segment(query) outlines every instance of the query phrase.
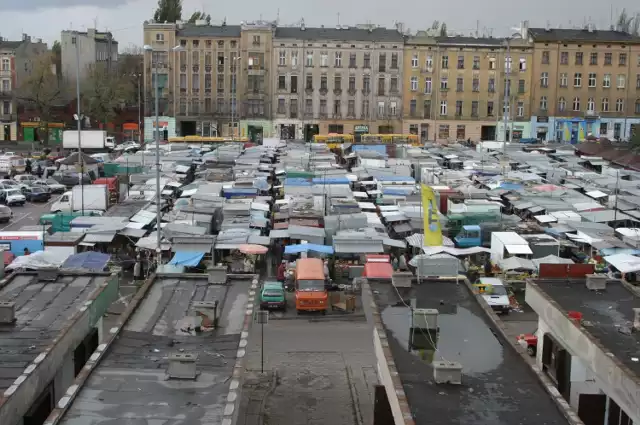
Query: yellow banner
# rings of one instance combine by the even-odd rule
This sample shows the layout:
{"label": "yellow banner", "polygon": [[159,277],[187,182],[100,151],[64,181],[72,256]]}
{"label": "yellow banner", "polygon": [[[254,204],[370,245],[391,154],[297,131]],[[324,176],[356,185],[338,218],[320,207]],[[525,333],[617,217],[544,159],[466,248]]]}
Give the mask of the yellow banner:
{"label": "yellow banner", "polygon": [[421,183],[421,190],[423,214],[424,226],[424,235],[423,246],[443,246],[442,232],[435,193],[431,187]]}

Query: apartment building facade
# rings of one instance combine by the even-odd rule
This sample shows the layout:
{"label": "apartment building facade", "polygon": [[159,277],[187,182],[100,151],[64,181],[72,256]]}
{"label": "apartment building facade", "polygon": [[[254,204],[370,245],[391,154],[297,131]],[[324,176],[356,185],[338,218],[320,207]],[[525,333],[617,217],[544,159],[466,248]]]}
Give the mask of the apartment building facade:
{"label": "apartment building facade", "polygon": [[310,139],[312,135],[333,133],[358,135],[368,133],[392,133],[401,131],[403,47],[403,35],[396,30],[364,26],[359,27],[311,28],[302,24],[298,27],[276,27],[273,45],[274,126],[277,136],[287,139]]}
{"label": "apartment building facade", "polygon": [[533,94],[531,98],[532,120],[532,136],[540,139],[575,143],[591,137],[604,137],[614,140],[628,140],[635,131],[640,131],[640,38],[620,31],[598,30],[591,24],[583,29],[555,29],[533,28],[528,31],[534,47],[533,70]]}
{"label": "apartment building facade", "polygon": [[[105,66],[109,69],[116,70],[118,58],[118,43],[114,38],[112,32],[102,32],[95,29],[89,29],[84,32],[69,30],[65,30],[61,32],[61,64],[62,76],[69,81],[75,81],[78,71],[78,60],[80,65],[80,76],[81,80],[86,78],[88,71],[92,66],[101,65]],[[76,45],[80,49],[77,53]]]}
{"label": "apartment building facade", "polygon": [[[508,114],[507,135],[511,141],[530,136],[530,115],[529,103],[532,51],[531,45],[523,38],[509,40],[510,49],[507,55],[507,40],[494,38],[455,37],[435,37],[422,32],[406,39],[404,59],[404,90],[403,101],[404,119],[403,132],[419,135],[421,140],[505,140],[504,114]],[[505,88],[509,98],[505,109]]]}
{"label": "apartment building facade", "polygon": [[21,82],[28,78],[33,66],[34,58],[47,52],[47,45],[40,39],[33,39],[24,33],[20,41],[11,41],[0,38],[0,141],[17,140],[19,135],[18,122],[18,113],[17,90]]}

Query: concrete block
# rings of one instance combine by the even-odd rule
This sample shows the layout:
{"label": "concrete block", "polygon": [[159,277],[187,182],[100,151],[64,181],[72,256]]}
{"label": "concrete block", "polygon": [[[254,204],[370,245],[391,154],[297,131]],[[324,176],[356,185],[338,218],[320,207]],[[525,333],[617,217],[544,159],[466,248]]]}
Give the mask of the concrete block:
{"label": "concrete block", "polygon": [[178,353],[174,353],[169,356],[169,363],[167,373],[169,379],[195,379],[197,376],[197,363],[198,353],[192,353],[180,352]]}
{"label": "concrete block", "polygon": [[226,266],[213,266],[208,269],[208,284],[225,284],[227,280],[227,270]]}
{"label": "concrete block", "polygon": [[461,384],[462,370],[462,365],[457,362],[433,361],[432,365],[434,372],[434,379],[437,384],[454,384],[459,385]]}
{"label": "concrete block", "polygon": [[586,275],[586,285],[587,289],[597,291],[602,291],[606,290],[606,286],[608,278],[608,276],[604,275],[588,274],[590,275]]}
{"label": "concrete block", "polygon": [[217,323],[216,319],[218,306],[218,301],[201,301],[199,302],[193,302],[193,308],[195,315],[201,318],[201,326],[204,328],[212,328],[216,327]]}
{"label": "concrete block", "polygon": [[14,323],[16,319],[15,316],[15,302],[0,302],[0,324],[10,324]]}
{"label": "concrete block", "polygon": [[413,328],[426,329],[437,331],[438,327],[438,315],[439,313],[437,309],[427,309],[417,308],[413,310]]}

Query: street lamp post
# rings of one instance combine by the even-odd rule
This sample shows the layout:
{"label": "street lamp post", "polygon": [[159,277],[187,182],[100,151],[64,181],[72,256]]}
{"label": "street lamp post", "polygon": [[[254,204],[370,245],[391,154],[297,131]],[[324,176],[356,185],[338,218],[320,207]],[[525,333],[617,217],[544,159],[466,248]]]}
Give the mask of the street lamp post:
{"label": "street lamp post", "polygon": [[[158,73],[157,62],[153,69],[154,91],[155,100],[154,104],[155,112],[155,131],[154,135],[155,139],[156,161],[156,219],[157,235],[156,256],[156,260],[158,268],[162,264],[161,259],[162,250],[161,245],[161,198],[160,175],[160,146],[159,123],[159,96]],[[151,63],[153,67],[153,55],[155,52],[152,46],[148,45],[144,45],[144,50],[151,53]],[[171,49],[175,52],[184,49],[180,46],[176,46]]]}
{"label": "street lamp post", "polygon": [[[512,60],[510,46],[512,40],[518,38],[522,39],[522,35],[521,32],[515,33],[505,39],[506,44],[505,75],[504,89],[503,110],[504,136],[503,147],[503,155],[506,155],[506,149],[508,138],[512,138],[513,128],[508,132],[509,113],[506,107],[509,103],[509,111],[511,111],[512,105],[510,104],[511,82],[510,78],[511,74]],[[523,29],[519,28],[517,29],[520,31]],[[506,137],[508,133],[510,137]]]}
{"label": "street lamp post", "polygon": [[79,184],[81,188],[81,212],[84,216],[84,199],[83,176],[83,170],[84,168],[81,141],[81,122],[83,118],[80,111],[81,110],[80,89],[80,75],[81,71],[80,64],[79,39],[79,33],[75,31],[75,37],[71,40],[74,42],[76,49],[76,86],[77,108],[77,113],[73,116],[77,119],[78,141],[78,154],[80,167],[79,178]]}
{"label": "street lamp post", "polygon": [[232,87],[230,103],[231,113],[231,132],[232,130],[231,140],[234,141],[235,139],[235,110],[237,107],[237,101],[236,97],[237,89],[237,68],[236,63],[240,58],[239,54],[230,59],[230,69],[235,72],[232,72],[231,77],[233,82]]}

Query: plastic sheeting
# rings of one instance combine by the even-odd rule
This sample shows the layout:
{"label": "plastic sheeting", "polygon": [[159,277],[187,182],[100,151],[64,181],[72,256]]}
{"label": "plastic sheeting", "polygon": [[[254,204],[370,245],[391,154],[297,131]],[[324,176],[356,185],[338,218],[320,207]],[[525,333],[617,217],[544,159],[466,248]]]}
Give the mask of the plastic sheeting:
{"label": "plastic sheeting", "polygon": [[174,254],[174,256],[168,264],[189,267],[194,267],[198,265],[204,256],[204,252],[191,252],[179,251]]}
{"label": "plastic sheeting", "polygon": [[632,255],[626,254],[616,254],[609,256],[603,257],[603,260],[614,267],[622,273],[627,273],[636,272],[640,271],[640,258]]}
{"label": "plastic sheeting", "polygon": [[425,246],[422,251],[426,254],[431,255],[443,252],[445,252],[455,256],[469,255],[478,253],[483,252],[491,253],[490,249],[485,248],[481,247],[461,248],[457,248],[445,246],[439,246],[441,247],[433,246]]}
{"label": "plastic sheeting", "polygon": [[57,251],[53,252],[49,251],[36,251],[29,255],[19,256],[9,265],[5,268],[10,270],[19,269],[26,269],[37,270],[43,268],[57,268],[61,266],[68,257],[68,255]]}
{"label": "plastic sheeting", "polygon": [[110,255],[97,252],[84,252],[78,254],[72,255],[66,259],[61,268],[66,269],[80,269],[94,271],[103,271],[111,257]]}
{"label": "plastic sheeting", "polygon": [[315,244],[299,244],[297,245],[289,245],[285,247],[285,254],[299,254],[297,253],[312,251],[325,254],[333,254],[334,251],[332,246],[321,245]]}

